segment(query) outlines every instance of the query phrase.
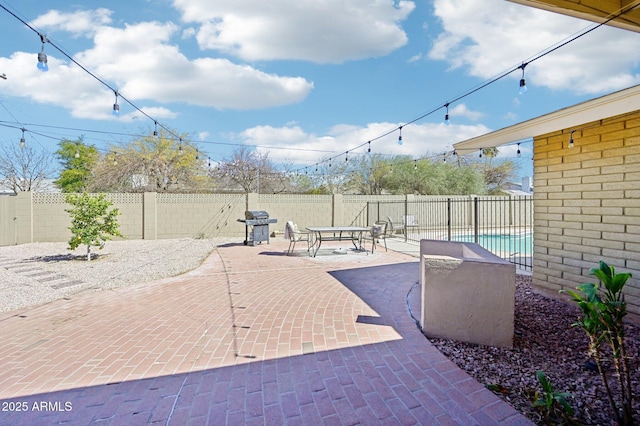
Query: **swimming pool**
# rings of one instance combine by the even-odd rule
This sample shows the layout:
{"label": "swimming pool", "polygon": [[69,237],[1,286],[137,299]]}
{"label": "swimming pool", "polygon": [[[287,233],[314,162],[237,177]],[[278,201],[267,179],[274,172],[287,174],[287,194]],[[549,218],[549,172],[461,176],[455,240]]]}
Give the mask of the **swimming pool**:
{"label": "swimming pool", "polygon": [[[506,255],[531,256],[533,249],[532,233],[523,233],[521,234],[483,234],[478,236],[478,244],[490,251],[494,253],[502,256]],[[451,237],[453,241],[467,242],[474,242],[474,235],[459,235]]]}

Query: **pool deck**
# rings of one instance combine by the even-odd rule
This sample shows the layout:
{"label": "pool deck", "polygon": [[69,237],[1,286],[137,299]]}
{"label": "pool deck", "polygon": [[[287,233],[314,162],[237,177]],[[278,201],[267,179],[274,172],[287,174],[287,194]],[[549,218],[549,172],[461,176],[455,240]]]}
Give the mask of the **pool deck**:
{"label": "pool deck", "polygon": [[389,240],[389,252],[379,246],[374,254],[354,253],[339,256],[324,252],[312,259],[303,253],[287,257],[288,242],[280,240],[254,247],[232,244],[217,247],[200,268],[180,276],[114,290],[80,294],[69,299],[0,314],[0,335],[4,336],[0,352],[0,425],[94,424],[117,425],[157,424],[340,425],[414,424],[433,425],[528,425],[532,423],[441,354],[419,331],[409,311],[419,309],[418,245]]}

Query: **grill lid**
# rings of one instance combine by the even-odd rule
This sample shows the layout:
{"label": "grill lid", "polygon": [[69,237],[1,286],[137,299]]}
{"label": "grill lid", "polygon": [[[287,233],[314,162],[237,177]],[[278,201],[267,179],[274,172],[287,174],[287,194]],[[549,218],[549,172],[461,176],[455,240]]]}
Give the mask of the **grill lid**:
{"label": "grill lid", "polygon": [[247,210],[246,212],[245,210],[245,219],[248,220],[254,220],[267,219],[270,217],[269,216],[268,212],[264,211],[251,210]]}

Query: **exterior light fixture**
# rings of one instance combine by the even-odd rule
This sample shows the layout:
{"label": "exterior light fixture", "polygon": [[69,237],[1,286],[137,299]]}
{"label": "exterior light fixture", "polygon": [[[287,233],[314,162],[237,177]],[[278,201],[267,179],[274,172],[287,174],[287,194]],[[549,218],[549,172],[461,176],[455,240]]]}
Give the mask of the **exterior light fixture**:
{"label": "exterior light fixture", "polygon": [[570,133],[570,137],[569,141],[568,148],[574,148],[574,142],[573,135],[576,130],[572,130]]}
{"label": "exterior light fixture", "polygon": [[522,63],[522,65],[518,68],[522,70],[522,76],[520,80],[519,87],[519,94],[521,95],[527,92],[526,79],[525,81],[524,73],[527,63]]}
{"label": "exterior light fixture", "polygon": [[48,43],[48,40],[45,35],[41,34],[39,34],[42,43],[42,47],[40,52],[39,52],[37,56],[38,60],[37,68],[41,71],[46,73],[49,69],[48,64],[48,60],[47,56],[44,52],[44,46],[47,41]]}

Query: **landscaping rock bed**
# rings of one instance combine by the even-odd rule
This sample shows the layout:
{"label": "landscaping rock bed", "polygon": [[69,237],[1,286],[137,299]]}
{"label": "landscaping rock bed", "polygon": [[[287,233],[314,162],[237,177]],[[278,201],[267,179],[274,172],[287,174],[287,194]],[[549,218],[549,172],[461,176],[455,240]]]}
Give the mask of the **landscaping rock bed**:
{"label": "landscaping rock bed", "polygon": [[[534,292],[531,285],[531,277],[518,274],[515,301],[515,336],[513,349],[505,349],[469,344],[443,339],[429,339],[439,350],[478,381],[494,391],[497,395],[538,424],[549,424],[532,406],[536,390],[542,390],[536,376],[537,369],[543,371],[551,381],[555,390],[573,394],[568,400],[574,409],[576,424],[601,425],[613,425],[612,413],[602,381],[587,354],[588,338],[581,329],[571,327],[580,313],[577,305],[551,299]],[[640,422],[640,328],[630,325],[626,329],[626,345],[633,377],[635,422]],[[617,379],[611,374],[612,381],[617,383]]]}

